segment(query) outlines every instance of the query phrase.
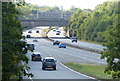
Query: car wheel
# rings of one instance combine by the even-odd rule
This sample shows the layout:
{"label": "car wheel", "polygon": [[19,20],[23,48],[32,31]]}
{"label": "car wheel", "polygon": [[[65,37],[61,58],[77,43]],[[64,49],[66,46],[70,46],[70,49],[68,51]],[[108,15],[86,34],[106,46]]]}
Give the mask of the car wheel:
{"label": "car wheel", "polygon": [[56,70],[56,67],[54,67],[53,70]]}
{"label": "car wheel", "polygon": [[42,59],[39,60],[42,62]]}
{"label": "car wheel", "polygon": [[45,70],[44,66],[43,68],[42,66],[42,70]]}

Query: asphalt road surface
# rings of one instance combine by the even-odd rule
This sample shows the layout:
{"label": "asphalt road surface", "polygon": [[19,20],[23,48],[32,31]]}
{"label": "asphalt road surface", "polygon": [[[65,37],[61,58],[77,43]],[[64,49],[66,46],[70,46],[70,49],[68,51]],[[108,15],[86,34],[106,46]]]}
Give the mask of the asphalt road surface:
{"label": "asphalt road surface", "polygon": [[[78,43],[74,42],[72,44],[71,39],[55,39],[53,40],[58,40],[62,42],[76,45],[80,45],[80,46],[89,48],[96,49],[102,51],[103,51],[103,48],[106,48],[104,46],[96,44],[88,43],[80,41],[76,42]],[[48,37],[52,37],[50,38],[55,37],[63,37],[64,38],[65,37],[64,34],[65,33],[62,27],[61,28],[57,29],[61,31],[60,35],[56,35],[56,31],[51,30],[48,34]]]}
{"label": "asphalt road surface", "polygon": [[[39,38],[41,39],[37,39],[38,41],[39,42],[34,42],[35,46],[35,51],[40,52],[43,58],[47,56],[52,56],[58,61],[57,64],[57,70],[53,70],[49,69],[45,70],[42,70],[42,66],[41,62],[37,61],[31,61],[31,56],[32,52],[29,52],[27,55],[30,59],[28,66],[30,66],[30,68],[31,68],[29,72],[33,74],[34,75],[33,79],[93,79],[93,78],[82,74],[74,71],[63,65],[63,63],[72,62],[81,63],[85,63],[100,64],[104,64],[105,66],[106,62],[103,58],[101,61],[100,56],[100,54],[95,53],[82,50],[69,47],[65,48],[58,48],[58,46],[57,45],[53,46],[53,43],[49,41],[48,41],[45,39]],[[34,36],[36,36],[35,30],[36,32],[36,30],[40,30],[40,31],[44,29],[44,28],[35,28],[31,30],[34,32],[30,33]],[[30,38],[26,40],[28,41],[26,42],[32,42],[34,38]],[[28,34],[26,30],[23,35]],[[37,33],[37,35],[41,37],[40,34]]]}

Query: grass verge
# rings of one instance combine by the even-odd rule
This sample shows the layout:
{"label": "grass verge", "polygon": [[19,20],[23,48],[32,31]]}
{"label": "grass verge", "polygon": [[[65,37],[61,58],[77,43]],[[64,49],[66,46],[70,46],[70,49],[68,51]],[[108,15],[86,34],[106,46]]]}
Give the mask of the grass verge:
{"label": "grass verge", "polygon": [[41,37],[46,37],[46,33],[50,30],[56,27],[52,27],[42,30],[41,34],[43,36]]}
{"label": "grass verge", "polygon": [[105,66],[103,65],[87,64],[83,64],[75,63],[65,63],[65,65],[72,69],[76,71],[84,74],[98,79],[112,79],[112,76],[110,75],[105,74],[104,72]]}

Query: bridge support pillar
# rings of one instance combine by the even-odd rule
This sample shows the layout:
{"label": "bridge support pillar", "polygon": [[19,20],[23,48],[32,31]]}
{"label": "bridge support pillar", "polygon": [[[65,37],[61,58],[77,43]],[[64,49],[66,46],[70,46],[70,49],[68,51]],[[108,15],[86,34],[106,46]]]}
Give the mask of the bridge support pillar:
{"label": "bridge support pillar", "polygon": [[52,26],[49,26],[50,29]]}
{"label": "bridge support pillar", "polygon": [[70,37],[70,30],[68,26],[67,29],[67,36]]}

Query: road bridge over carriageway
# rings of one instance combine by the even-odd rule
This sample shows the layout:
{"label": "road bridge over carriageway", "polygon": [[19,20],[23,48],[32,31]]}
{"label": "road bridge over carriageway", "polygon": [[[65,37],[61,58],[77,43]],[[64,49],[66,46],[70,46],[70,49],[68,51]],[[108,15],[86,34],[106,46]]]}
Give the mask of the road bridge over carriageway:
{"label": "road bridge over carriageway", "polygon": [[42,20],[20,20],[22,24],[23,27],[32,27],[45,26],[54,26],[63,27],[67,27],[68,25],[68,21],[70,20],[57,19],[42,19],[44,20],[40,19]]}
{"label": "road bridge over carriageway", "polygon": [[[33,12],[35,13],[31,13],[34,15],[27,14],[29,15],[20,15],[19,18],[21,22],[23,27],[27,27],[27,26],[31,27],[46,26],[54,26],[63,27],[67,27],[68,26],[68,22],[70,18],[73,13],[74,12],[68,11],[60,11],[62,10],[58,11],[52,11],[54,10],[48,11],[40,11],[36,10],[36,11]],[[23,19],[25,18],[22,16],[24,16],[28,19]]]}
{"label": "road bridge over carriageway", "polygon": [[67,27],[67,31],[69,35],[69,30],[68,23],[70,18],[73,13],[74,12],[66,11],[41,11],[43,12],[36,11],[37,12],[32,15],[33,16],[30,15],[26,15],[27,19],[22,19],[22,17],[20,17],[20,21],[21,21],[23,27],[27,28],[31,28],[40,26],[44,27],[42,26],[51,26],[49,27],[53,26],[62,27]]}

